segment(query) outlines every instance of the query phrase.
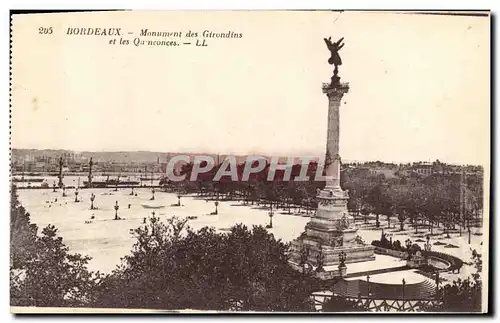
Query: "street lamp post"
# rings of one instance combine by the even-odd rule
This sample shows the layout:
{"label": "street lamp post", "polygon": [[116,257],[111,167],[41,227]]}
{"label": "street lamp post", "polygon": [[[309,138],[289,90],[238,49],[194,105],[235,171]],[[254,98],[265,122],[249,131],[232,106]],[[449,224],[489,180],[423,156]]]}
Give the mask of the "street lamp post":
{"label": "street lamp post", "polygon": [[118,214],[119,207],[118,202],[117,200],[114,207],[115,211],[115,218],[113,219],[117,220],[119,219]]}
{"label": "street lamp post", "polygon": [[430,243],[430,237],[429,233],[426,237],[427,242],[424,245],[424,249],[426,253],[425,252],[425,257],[428,258],[428,254],[431,250],[432,246]]}
{"label": "street lamp post", "polygon": [[404,278],[402,280],[402,298],[405,299],[405,292],[406,282]]}
{"label": "street lamp post", "polygon": [[342,250],[339,254],[339,267],[338,265],[339,272],[339,276],[342,278],[346,272],[346,268],[345,264],[346,258],[346,253]]}
{"label": "street lamp post", "polygon": [[370,297],[371,296],[371,292],[370,279],[370,275],[367,275],[366,277],[368,290],[368,295],[366,296]]}
{"label": "street lamp post", "polygon": [[343,251],[342,250],[339,254],[339,267],[345,267],[346,255],[347,254]]}
{"label": "street lamp post", "polygon": [[269,228],[273,228],[272,219],[274,215],[272,207],[272,203],[271,202],[270,212],[269,210],[269,215],[270,221]]}
{"label": "street lamp post", "polygon": [[408,256],[408,260],[411,260],[411,254],[410,249],[412,245],[412,241],[408,238],[405,242],[406,244]]}
{"label": "street lamp post", "polygon": [[154,235],[155,233],[155,224],[157,220],[157,218],[155,216],[155,212],[153,211],[152,210],[151,226],[152,228],[151,235]]}
{"label": "street lamp post", "polygon": [[435,278],[436,290],[436,300],[439,296],[439,284],[440,280],[439,275],[439,271],[436,270]]}
{"label": "street lamp post", "polygon": [[468,243],[470,246],[471,242],[471,232],[470,223],[468,226]]}

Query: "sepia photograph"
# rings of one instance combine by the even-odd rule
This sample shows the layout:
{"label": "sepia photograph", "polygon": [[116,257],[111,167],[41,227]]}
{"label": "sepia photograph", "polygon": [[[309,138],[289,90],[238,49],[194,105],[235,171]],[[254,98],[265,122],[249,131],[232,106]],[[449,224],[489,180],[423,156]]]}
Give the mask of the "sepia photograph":
{"label": "sepia photograph", "polygon": [[10,313],[372,313],[488,313],[490,242],[491,20],[490,11],[155,11],[121,11],[53,12],[16,12],[11,15],[10,60]]}

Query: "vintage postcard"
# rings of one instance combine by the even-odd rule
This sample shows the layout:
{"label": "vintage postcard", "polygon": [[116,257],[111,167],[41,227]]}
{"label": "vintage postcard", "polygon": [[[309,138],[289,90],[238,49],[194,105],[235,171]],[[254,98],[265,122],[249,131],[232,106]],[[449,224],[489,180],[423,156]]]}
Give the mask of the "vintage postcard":
{"label": "vintage postcard", "polygon": [[11,21],[11,145],[10,304],[12,313],[151,313],[311,312],[488,313],[490,132],[490,12],[231,11],[108,11],[104,12],[15,13]]}

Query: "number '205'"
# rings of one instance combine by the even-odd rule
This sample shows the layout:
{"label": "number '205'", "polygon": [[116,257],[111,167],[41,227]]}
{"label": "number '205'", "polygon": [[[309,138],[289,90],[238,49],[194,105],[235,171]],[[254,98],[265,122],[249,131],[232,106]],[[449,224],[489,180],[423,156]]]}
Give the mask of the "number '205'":
{"label": "number '205'", "polygon": [[47,27],[39,27],[39,34],[52,34],[53,32],[53,28],[51,27],[45,28]]}

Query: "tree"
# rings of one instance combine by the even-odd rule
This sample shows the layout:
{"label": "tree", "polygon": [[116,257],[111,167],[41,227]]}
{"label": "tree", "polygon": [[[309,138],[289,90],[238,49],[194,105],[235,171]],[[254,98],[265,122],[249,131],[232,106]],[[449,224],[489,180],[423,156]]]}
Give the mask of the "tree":
{"label": "tree", "polygon": [[354,168],[355,169],[349,169],[341,173],[341,183],[343,188],[349,192],[349,199],[347,204],[347,208],[352,212],[356,213],[358,216],[360,212],[364,217],[364,222],[367,223],[367,216],[369,215],[371,207],[369,206],[367,197],[368,193],[371,188],[371,179],[366,177],[364,173],[358,169]]}
{"label": "tree", "polygon": [[410,202],[411,212],[409,212],[410,218],[412,222],[415,229],[415,233],[418,233],[418,221],[422,219],[422,215],[425,214],[425,208],[428,191],[426,187],[420,184],[413,186],[410,196],[411,198]]}
{"label": "tree", "polygon": [[94,288],[100,278],[100,274],[89,271],[86,266],[91,258],[77,254],[69,254],[68,247],[63,244],[62,238],[57,236],[57,230],[54,226],[50,225],[43,229],[40,235],[36,235],[38,229],[35,224],[30,224],[29,214],[25,212],[23,207],[19,205],[14,188],[11,196],[11,244],[10,289],[12,306],[38,306],[43,307],[74,306],[85,306],[92,302]]}
{"label": "tree", "polygon": [[312,309],[309,296],[319,283],[316,279],[292,269],[288,263],[288,245],[276,239],[261,226],[255,226],[250,230],[242,225],[235,225],[228,234],[216,233],[214,229],[206,228],[196,231],[184,227],[184,223],[177,219],[172,219],[167,223],[151,219],[149,223],[135,231],[137,241],[131,254],[124,258],[121,266],[105,279],[98,289],[99,296],[94,306],[109,307],[168,309],[193,309],[263,311],[307,311]]}
{"label": "tree", "polygon": [[378,183],[369,190],[366,198],[367,202],[370,206],[372,211],[376,216],[376,225],[377,229],[380,226],[379,217],[380,214],[389,214],[389,204],[388,197],[386,193],[386,187],[382,183]]}
{"label": "tree", "polygon": [[33,248],[35,244],[37,228],[36,224],[31,224],[30,220],[30,216],[19,203],[16,193],[16,187],[12,185],[11,194],[10,227],[10,267],[15,270],[22,268],[34,252]]}
{"label": "tree", "polygon": [[91,302],[93,289],[100,276],[96,273],[88,271],[86,266],[91,258],[77,254],[69,254],[68,249],[62,242],[62,238],[57,236],[55,227],[50,225],[42,230],[41,236],[36,238],[34,250],[36,251],[19,270],[11,270],[11,305],[16,306],[34,306],[43,307],[74,306],[85,306]]}
{"label": "tree", "polygon": [[393,196],[392,211],[397,215],[400,225],[400,230],[403,231],[404,229],[404,223],[408,217],[409,213],[410,213],[412,208],[411,203],[411,192],[410,188],[406,185],[399,185],[391,187],[391,195]]}

